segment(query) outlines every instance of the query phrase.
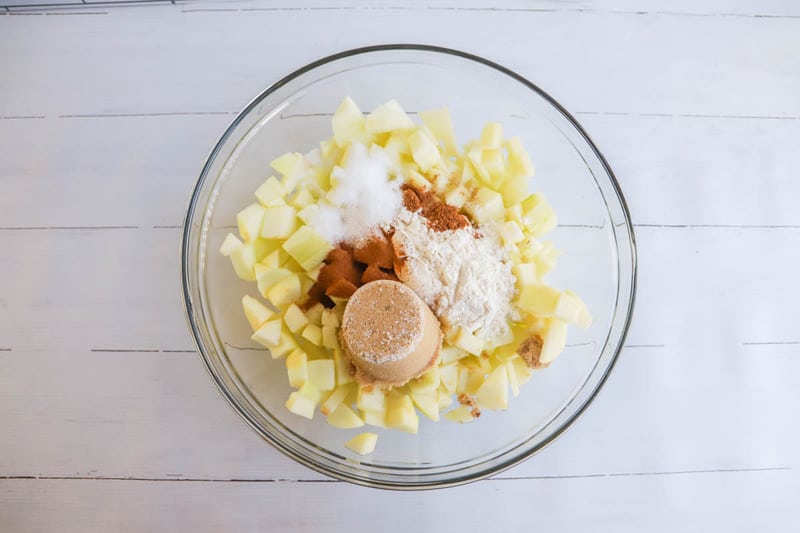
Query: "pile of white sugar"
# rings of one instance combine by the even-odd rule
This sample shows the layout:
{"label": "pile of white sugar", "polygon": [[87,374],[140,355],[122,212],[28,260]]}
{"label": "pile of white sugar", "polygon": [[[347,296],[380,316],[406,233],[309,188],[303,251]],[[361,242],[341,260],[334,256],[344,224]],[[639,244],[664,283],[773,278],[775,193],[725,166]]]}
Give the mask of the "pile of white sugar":
{"label": "pile of white sugar", "polygon": [[481,236],[477,237],[473,227],[439,232],[431,230],[423,216],[403,209],[393,223],[395,230],[392,240],[396,251],[405,258],[405,267],[398,271],[401,280],[426,302],[443,323],[445,331],[461,327],[487,341],[500,338],[509,333],[509,321],[519,318],[511,302],[515,292],[515,278],[511,270],[511,263],[495,232],[481,227]]}
{"label": "pile of white sugar", "polygon": [[351,145],[344,167],[334,167],[330,177],[335,184],[326,196],[326,202],[320,202],[318,210],[310,217],[309,224],[332,244],[343,242],[354,244],[368,237],[380,227],[389,223],[397,216],[402,207],[401,180],[393,179],[391,173],[392,164],[389,158],[382,150],[374,149],[370,151],[362,144],[355,143]]}

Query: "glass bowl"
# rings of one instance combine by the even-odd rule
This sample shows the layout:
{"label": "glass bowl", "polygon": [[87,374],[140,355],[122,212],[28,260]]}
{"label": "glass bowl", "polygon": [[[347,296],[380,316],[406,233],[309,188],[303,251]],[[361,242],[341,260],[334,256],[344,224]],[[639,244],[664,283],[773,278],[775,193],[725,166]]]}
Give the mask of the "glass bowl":
{"label": "glass bowl", "polygon": [[[323,474],[362,485],[401,489],[433,488],[459,484],[496,474],[533,455],[566,430],[592,401],[615,363],[630,321],[635,294],[636,262],[634,235],[624,199],[608,164],[576,120],[544,91],[512,71],[484,59],[454,50],[418,45],[384,45],[352,50],[321,59],[292,73],[265,90],[236,117],[212,151],[197,182],[186,215],[182,244],[183,295],[190,327],[203,361],[224,397],[256,432],[286,455]],[[459,143],[478,136],[486,121],[501,121],[508,136],[520,136],[537,169],[530,188],[544,193],[559,216],[560,224],[548,237],[563,254],[547,280],[556,287],[573,289],[586,301],[595,319],[589,330],[570,328],[567,350],[548,368],[536,372],[505,412],[487,412],[473,423],[431,422],[422,415],[417,436],[390,430],[370,429],[380,435],[375,453],[360,457],[344,447],[345,442],[364,429],[344,430],[329,426],[319,414],[311,421],[289,413],[284,406],[289,390],[283,360],[275,360],[250,340],[250,331],[239,304],[243,294],[256,294],[255,284],[238,281],[227,258],[217,253],[224,236],[235,227],[235,214],[252,201],[254,189],[270,175],[269,161],[287,151],[306,152],[331,135],[330,119],[341,100],[350,95],[365,111],[394,98],[409,112],[448,106]]]}

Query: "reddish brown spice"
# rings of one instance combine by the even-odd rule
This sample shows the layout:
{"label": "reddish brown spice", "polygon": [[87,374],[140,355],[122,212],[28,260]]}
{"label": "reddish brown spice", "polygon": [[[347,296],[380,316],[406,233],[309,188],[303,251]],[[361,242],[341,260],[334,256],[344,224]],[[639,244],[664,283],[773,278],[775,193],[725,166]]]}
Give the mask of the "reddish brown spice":
{"label": "reddish brown spice", "polygon": [[460,229],[471,225],[469,219],[459,212],[457,208],[443,202],[433,193],[429,191],[424,191],[406,184],[401,187],[403,196],[404,205],[407,210],[413,212],[419,211],[421,215],[427,219],[428,227],[437,232]]}

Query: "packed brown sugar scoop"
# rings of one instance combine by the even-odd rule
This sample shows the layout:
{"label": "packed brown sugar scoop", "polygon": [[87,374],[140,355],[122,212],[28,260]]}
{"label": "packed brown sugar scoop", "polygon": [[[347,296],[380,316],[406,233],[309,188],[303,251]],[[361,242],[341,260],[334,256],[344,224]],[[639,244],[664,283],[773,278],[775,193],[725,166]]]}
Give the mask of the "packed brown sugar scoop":
{"label": "packed brown sugar scoop", "polygon": [[[393,248],[390,234],[380,232],[357,247],[341,244],[327,255],[316,284],[309,291],[308,307],[318,302],[329,307],[333,305],[333,298],[348,298],[339,335],[344,352],[354,368],[356,380],[365,385],[373,384],[383,387],[399,386],[421,375],[437,363],[442,343],[442,335],[439,321],[429,307],[408,287],[398,281],[394,268],[402,268],[402,259],[398,258]],[[438,232],[470,225],[468,220],[455,209],[440,202],[431,194],[403,186],[404,206],[410,211],[419,211],[428,219],[430,227]]]}

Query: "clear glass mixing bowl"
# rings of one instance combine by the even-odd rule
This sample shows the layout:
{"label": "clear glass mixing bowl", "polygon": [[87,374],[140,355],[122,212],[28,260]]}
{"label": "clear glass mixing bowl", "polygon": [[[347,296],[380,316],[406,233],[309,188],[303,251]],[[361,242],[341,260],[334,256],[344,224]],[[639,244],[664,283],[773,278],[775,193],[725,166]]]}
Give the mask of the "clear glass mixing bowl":
{"label": "clear glass mixing bowl", "polygon": [[[635,243],[628,211],[612,171],[577,121],[541,89],[514,72],[479,57],[452,50],[420,45],[386,45],[353,50],[327,57],[298,70],[266,89],[238,115],[210,154],[198,181],[187,211],[182,243],[182,278],[186,313],[202,359],[223,395],[250,426],[279,450],[310,468],[339,479],[370,486],[403,489],[431,488],[460,484],[497,473],[535,454],[569,427],[593,399],[613,367],[629,325],[634,300],[636,271]],[[477,137],[486,121],[502,121],[507,136],[520,136],[538,170],[530,189],[543,192],[556,210],[561,224],[547,237],[564,253],[548,280],[556,287],[570,288],[582,296],[594,315],[594,324],[586,331],[571,327],[567,349],[549,368],[536,372],[505,412],[485,412],[477,422],[461,425],[444,420],[435,424],[422,416],[418,435],[378,429],[378,448],[366,458],[350,452],[342,444],[361,431],[331,428],[319,414],[313,421],[289,413],[284,406],[289,390],[283,360],[274,360],[252,341],[239,304],[244,293],[256,294],[255,285],[237,280],[228,260],[217,252],[224,237],[234,226],[236,213],[251,202],[254,189],[270,174],[268,162],[286,151],[307,151],[329,136],[331,115],[345,95],[352,97],[365,111],[394,98],[410,112],[448,106],[459,142]]]}

